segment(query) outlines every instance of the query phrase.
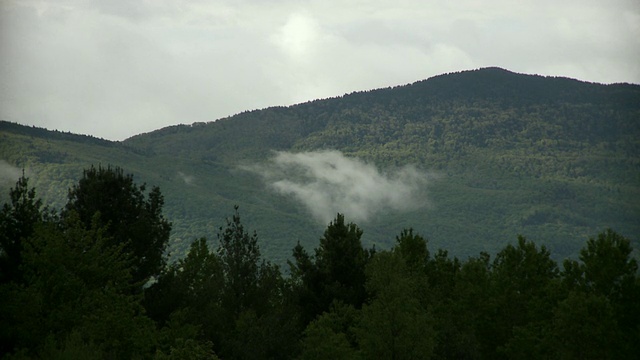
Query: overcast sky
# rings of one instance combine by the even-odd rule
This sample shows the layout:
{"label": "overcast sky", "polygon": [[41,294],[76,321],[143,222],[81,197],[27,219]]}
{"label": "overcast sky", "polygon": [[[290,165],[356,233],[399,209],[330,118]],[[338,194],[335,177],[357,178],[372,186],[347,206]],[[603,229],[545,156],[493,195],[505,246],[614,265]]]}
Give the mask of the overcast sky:
{"label": "overcast sky", "polygon": [[0,119],[116,140],[170,125],[214,120],[244,111],[342,95],[349,92],[410,83],[443,73],[497,65],[516,72],[564,76],[600,83],[625,82],[640,83],[640,0],[535,0],[531,1],[485,0],[428,1],[424,0],[361,1],[247,0],[197,1],[127,0],[54,0],[44,1],[0,0]]}

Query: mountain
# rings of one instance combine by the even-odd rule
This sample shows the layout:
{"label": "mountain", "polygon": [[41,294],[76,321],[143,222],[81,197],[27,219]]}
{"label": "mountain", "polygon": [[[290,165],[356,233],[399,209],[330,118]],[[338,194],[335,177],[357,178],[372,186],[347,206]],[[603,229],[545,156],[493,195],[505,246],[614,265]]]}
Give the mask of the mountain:
{"label": "mountain", "polygon": [[[67,189],[82,175],[82,169],[94,164],[120,165],[138,181],[160,186],[166,200],[165,215],[175,224],[170,249],[174,255],[182,256],[192,240],[203,235],[215,241],[217,230],[238,204],[246,226],[257,231],[263,254],[282,264],[298,241],[308,249],[314,248],[327,223],[324,209],[341,213],[364,229],[363,241],[387,249],[401,229],[411,227],[429,239],[431,249],[442,248],[462,258],[483,251],[493,253],[521,235],[548,247],[557,258],[574,256],[588,238],[609,226],[638,244],[640,222],[640,86],[632,84],[594,84],[566,78],[518,74],[499,68],[487,68],[437,76],[404,86],[362,92],[290,106],[250,111],[212,122],[172,126],[117,142],[0,122],[0,158],[8,169],[25,168],[42,198],[59,207],[64,201]],[[14,183],[3,179],[3,197]],[[331,210],[332,203],[343,207]]]}

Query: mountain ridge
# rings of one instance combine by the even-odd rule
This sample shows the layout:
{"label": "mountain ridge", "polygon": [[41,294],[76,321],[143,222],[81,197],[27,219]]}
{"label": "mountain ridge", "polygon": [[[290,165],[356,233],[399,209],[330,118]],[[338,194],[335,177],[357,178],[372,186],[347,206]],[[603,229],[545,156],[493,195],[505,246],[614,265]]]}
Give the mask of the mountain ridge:
{"label": "mountain ridge", "polygon": [[308,210],[293,197],[275,193],[271,184],[255,173],[240,170],[239,165],[256,164],[274,166],[274,151],[296,153],[337,149],[349,159],[358,159],[389,175],[408,164],[440,174],[440,180],[430,180],[428,195],[432,207],[408,213],[384,213],[361,225],[368,243],[386,247],[404,227],[413,227],[431,239],[433,246],[446,248],[458,256],[476,255],[478,251],[495,251],[521,233],[552,248],[560,257],[573,256],[588,236],[610,226],[632,238],[639,233],[640,206],[631,199],[640,198],[640,86],[631,84],[595,84],[567,78],[519,74],[499,68],[487,68],[440,75],[402,86],[365,91],[288,106],[249,111],[211,122],[175,125],[128,138],[120,142],[106,142],[0,123],[0,158],[14,166],[31,168],[40,191],[52,203],[63,202],[65,189],[81,175],[81,169],[97,163],[119,165],[145,183],[159,185],[166,197],[166,212],[175,229],[171,249],[180,256],[187,243],[202,235],[215,240],[215,230],[236,204],[240,204],[250,227],[257,230],[267,254],[279,260],[285,259],[297,241],[310,246],[321,233],[323,225],[311,219]]}

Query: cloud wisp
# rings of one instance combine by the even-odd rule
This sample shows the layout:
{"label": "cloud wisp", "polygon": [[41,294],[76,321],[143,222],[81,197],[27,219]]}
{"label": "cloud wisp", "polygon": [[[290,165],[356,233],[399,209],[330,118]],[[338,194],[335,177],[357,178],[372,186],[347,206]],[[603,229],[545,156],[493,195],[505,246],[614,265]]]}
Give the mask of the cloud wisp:
{"label": "cloud wisp", "polygon": [[182,181],[187,185],[193,185],[194,183],[195,178],[193,175],[189,175],[184,173],[180,171],[178,171],[177,174]]}
{"label": "cloud wisp", "polygon": [[300,153],[276,152],[274,157],[268,163],[243,168],[261,175],[269,188],[282,195],[291,196],[301,203],[317,220],[327,224],[339,211],[355,221],[363,222],[384,211],[395,211],[399,212],[415,210],[427,205],[426,188],[430,176],[412,166],[406,166],[391,172],[384,172],[372,165],[355,158],[350,158],[337,151],[317,151]]}
{"label": "cloud wisp", "polygon": [[0,184],[9,183],[12,185],[19,179],[22,174],[22,170],[10,164],[6,161],[0,159]]}

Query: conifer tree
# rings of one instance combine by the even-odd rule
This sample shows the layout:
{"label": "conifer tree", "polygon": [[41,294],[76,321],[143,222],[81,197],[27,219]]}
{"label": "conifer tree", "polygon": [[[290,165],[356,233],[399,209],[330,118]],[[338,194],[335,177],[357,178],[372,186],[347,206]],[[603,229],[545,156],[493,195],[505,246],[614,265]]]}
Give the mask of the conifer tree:
{"label": "conifer tree", "polygon": [[171,225],[164,217],[162,213],[164,199],[158,187],[153,187],[145,197],[146,184],[137,185],[130,174],[125,175],[121,168],[109,166],[105,168],[101,166],[97,168],[92,167],[84,171],[83,176],[75,186],[69,190],[68,201],[63,212],[63,218],[73,210],[78,213],[82,221],[88,229],[91,224],[91,220],[96,212],[100,213],[101,226],[106,226],[108,235],[113,245],[124,244],[124,252],[131,255],[133,263],[133,283],[144,283],[154,276],[159,274],[164,265],[164,251],[170,235]]}
{"label": "conifer tree", "polygon": [[0,211],[0,283],[4,283],[17,280],[21,277],[19,270],[21,262],[21,255],[24,245],[24,241],[32,235],[36,224],[43,220],[42,200],[36,197],[36,193],[35,188],[28,188],[28,179],[24,174],[18,179],[15,188],[10,189],[10,203],[5,203]]}

